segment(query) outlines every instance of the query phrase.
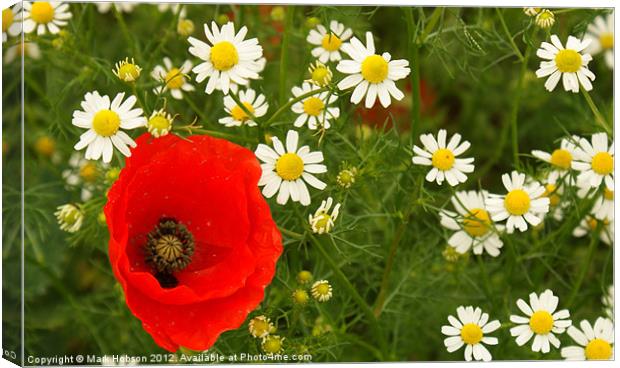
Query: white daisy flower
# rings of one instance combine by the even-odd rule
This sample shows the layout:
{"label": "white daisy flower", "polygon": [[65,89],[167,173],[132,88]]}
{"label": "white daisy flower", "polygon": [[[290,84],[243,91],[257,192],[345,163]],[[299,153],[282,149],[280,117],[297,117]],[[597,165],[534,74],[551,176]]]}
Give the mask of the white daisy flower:
{"label": "white daisy flower", "polygon": [[2,43],[6,42],[9,36],[14,37],[20,35],[22,31],[21,22],[19,22],[21,15],[20,13],[22,8],[21,3],[16,3],[13,7],[9,7],[3,10],[2,11]]}
{"label": "white daisy flower", "polygon": [[592,40],[586,51],[592,55],[594,55],[603,52],[604,54],[605,61],[609,68],[613,68],[614,64],[614,15],[613,12],[604,17],[605,16],[598,16],[595,18],[593,23],[588,26],[585,38]]}
{"label": "white daisy flower", "polygon": [[161,94],[169,90],[173,98],[178,99],[182,99],[183,95],[182,91],[187,92],[194,91],[195,89],[193,85],[188,81],[192,79],[187,75],[191,71],[192,65],[191,61],[187,60],[178,68],[174,66],[170,58],[164,57],[163,61],[165,65],[157,65],[152,71],[151,76],[158,81],[165,84],[165,85],[157,87],[153,90],[157,94]]}
{"label": "white daisy flower", "polygon": [[549,174],[549,175],[544,183],[544,188],[545,190],[542,196],[549,198],[549,212],[556,221],[562,220],[564,214],[564,210],[572,204],[568,201],[562,201],[562,197],[564,193],[564,189],[565,185],[564,181],[567,177],[571,178],[567,175],[560,178],[559,177],[552,175],[555,171]]}
{"label": "white daisy flower", "polygon": [[365,108],[371,108],[378,97],[382,106],[387,108],[391,103],[391,96],[397,100],[401,100],[405,96],[396,86],[395,81],[406,78],[410,74],[409,61],[403,59],[391,60],[391,55],[386,52],[380,55],[375,54],[375,47],[372,33],[366,32],[366,47],[354,36],[349,43],[342,45],[342,50],[350,56],[353,60],[341,60],[338,64],[336,69],[345,74],[351,74],[338,82],[338,89],[343,90],[355,87],[350,100],[354,104],[359,103],[365,95]]}
{"label": "white daisy flower", "polygon": [[468,141],[461,141],[461,135],[457,133],[452,136],[450,140],[446,145],[447,134],[446,130],[442,129],[438,132],[437,141],[432,134],[424,134],[420,135],[420,140],[423,145],[423,149],[415,145],[413,146],[414,155],[411,161],[415,164],[427,166],[433,166],[426,176],[426,180],[430,182],[436,181],[440,185],[446,180],[450,186],[455,186],[466,181],[468,177],[464,174],[474,172],[474,158],[456,158],[466,151],[471,145]]}
{"label": "white daisy flower", "polygon": [[[482,254],[484,250],[490,255],[494,257],[499,256],[503,243],[498,234],[493,229],[493,225],[489,213],[486,208],[485,197],[489,194],[485,191],[480,192],[474,191],[458,191],[451,199],[454,208],[456,209],[457,213],[445,210],[440,211],[441,225],[448,229],[455,231],[448,240],[448,244],[455,249],[458,253],[463,254],[467,252],[472,248],[474,254]],[[498,231],[502,228],[498,226]]]}
{"label": "white daisy flower", "polygon": [[57,206],[57,210],[54,214],[56,217],[61,230],[72,233],[79,231],[82,225],[84,217],[84,213],[81,209],[79,205],[66,204],[58,207]]}
{"label": "white daisy flower", "polygon": [[498,338],[485,335],[495,331],[502,326],[498,320],[489,321],[489,315],[483,312],[479,307],[467,306],[468,307],[461,306],[456,309],[458,319],[451,315],[448,316],[449,325],[442,326],[441,332],[449,337],[443,340],[447,350],[450,354],[465,345],[464,357],[467,362],[473,359],[477,361],[491,361],[492,357],[489,351],[484,345],[498,345]]}
{"label": "white daisy flower", "polygon": [[555,149],[552,153],[545,152],[540,150],[535,150],[531,151],[532,155],[538,159],[551,164],[552,170],[549,174],[548,180],[556,182],[560,178],[564,178],[568,179],[567,174],[571,169],[575,169],[574,164],[574,160],[576,153],[577,145],[581,137],[575,136],[571,138],[563,138],[561,141],[560,148]]}
{"label": "white daisy flower", "polygon": [[331,214],[328,213],[333,203],[332,197],[328,197],[327,200],[323,200],[320,206],[317,210],[314,215],[309,215],[309,223],[314,233],[321,234],[330,232],[335,225],[335,221],[339,215],[340,203],[337,203],[334,207]]}
{"label": "white daisy flower", "polygon": [[614,285],[612,284],[608,286],[607,292],[603,295],[602,300],[602,302],[605,308],[605,313],[609,318],[613,320],[614,314]]}
{"label": "white daisy flower", "polygon": [[[224,98],[225,111],[230,115],[219,119],[219,123],[229,127],[246,125],[252,127],[258,125],[252,119],[234,100],[230,95],[226,95]],[[265,115],[269,106],[264,95],[262,94],[257,94],[251,87],[240,91],[238,97],[248,111],[255,117],[261,117]]]}
{"label": "white daisy flower", "polygon": [[124,1],[122,2],[99,2],[95,3],[99,13],[106,13],[110,11],[114,7],[118,12],[123,13],[131,13],[134,9],[134,8],[140,4],[129,2]]}
{"label": "white daisy flower", "polygon": [[100,177],[101,172],[95,161],[85,159],[78,153],[74,151],[69,160],[69,168],[62,171],[62,176],[69,190],[74,188],[81,187],[81,200],[84,202],[88,201],[92,197],[97,181]]}
{"label": "white daisy flower", "polygon": [[308,82],[320,87],[324,87],[330,84],[331,80],[332,80],[333,74],[330,68],[319,61],[317,59],[314,64],[310,64],[308,71],[310,75],[310,79],[305,80],[305,82]]}
{"label": "white daisy flower", "polygon": [[38,1],[34,2],[23,2],[23,8],[22,12],[23,22],[23,33],[31,33],[36,29],[38,35],[42,35],[48,32],[52,34],[56,34],[60,31],[59,27],[66,26],[72,14],[69,10],[69,4],[57,1]]}
{"label": "white daisy flower", "polygon": [[614,142],[608,143],[608,138],[606,133],[597,133],[592,135],[591,144],[586,138],[581,138],[576,154],[576,161],[574,167],[581,172],[577,178],[578,183],[586,183],[595,188],[600,186],[604,180],[606,187],[610,190],[614,190]]}
{"label": "white daisy flower", "polygon": [[263,338],[276,331],[275,327],[268,317],[263,315],[259,315],[251,319],[248,326],[249,333],[255,338]]}
{"label": "white daisy flower", "polygon": [[590,40],[585,40],[581,41],[573,36],[569,36],[565,49],[557,35],[551,35],[551,43],[545,42],[541,42],[541,46],[537,51],[537,56],[548,61],[541,61],[539,69],[535,72],[538,78],[549,77],[545,83],[545,88],[550,92],[554,90],[561,77],[564,89],[578,94],[580,83],[587,92],[593,89],[590,80],[595,80],[595,76],[587,67],[588,63],[593,59],[589,54],[581,52],[590,44]]}
{"label": "white daisy flower", "polygon": [[[340,110],[338,107],[331,107],[329,106],[337,101],[338,97],[329,91],[325,91],[311,96],[297,102],[291,106],[292,111],[299,115],[294,123],[294,127],[301,127],[307,123],[309,129],[314,130],[318,128],[329,129],[331,125],[330,120],[339,118]],[[295,98],[309,93],[320,88],[319,86],[312,84],[308,82],[304,82],[301,87],[296,86],[292,88],[292,93]]]}
{"label": "white daisy flower", "polygon": [[536,15],[535,22],[537,26],[543,29],[546,29],[550,28],[554,25],[555,21],[555,17],[554,13],[547,9],[543,9],[541,12]]}
{"label": "white daisy flower", "polygon": [[570,326],[567,330],[567,333],[579,346],[569,346],[561,349],[561,356],[567,360],[613,360],[614,329],[613,322],[609,319],[600,317],[596,319],[593,327],[587,320],[582,320],[580,324],[581,330],[574,326]]}
{"label": "white daisy flower", "polygon": [[332,287],[327,280],[316,281],[312,286],[311,291],[313,298],[320,302],[325,302],[331,299],[332,295],[333,295],[332,291]]}
{"label": "white daisy flower", "polygon": [[507,219],[506,228],[508,233],[513,233],[515,228],[522,232],[526,231],[529,223],[533,226],[538,226],[542,221],[544,216],[549,210],[550,199],[543,196],[545,192],[545,188],[536,181],[532,180],[530,185],[526,185],[526,175],[521,173],[514,171],[510,174],[506,174],[502,175],[502,181],[508,192],[506,195],[501,195],[491,194],[487,201],[489,212],[491,213],[493,221],[502,221]]}
{"label": "white daisy flower", "polygon": [[588,215],[583,219],[581,221],[577,227],[573,231],[572,235],[575,237],[582,237],[597,229],[598,226],[601,226],[600,233],[600,240],[606,244],[611,246],[613,244],[614,234],[614,220],[609,220],[605,219],[600,221],[593,217]]}
{"label": "white daisy flower", "polygon": [[166,112],[164,108],[153,111],[147,122],[146,126],[149,133],[156,138],[158,138],[167,135],[172,129],[173,123],[175,116],[172,116],[170,113]]}
{"label": "white daisy flower", "polygon": [[83,111],[77,110],[73,112],[72,124],[88,130],[80,136],[80,140],[73,148],[79,151],[86,148],[85,159],[98,160],[101,156],[104,163],[110,163],[113,153],[114,146],[124,155],[128,157],[132,154],[127,146],[135,148],[136,144],[122,129],[133,129],[145,126],[147,121],[141,108],[132,108],[136,102],[136,96],[130,96],[123,103],[124,93],[120,93],[110,102],[108,95],[100,96],[97,90],[86,94],[81,104]]}
{"label": "white daisy flower", "polygon": [[541,10],[541,8],[535,7],[524,7],[523,10],[526,15],[532,17],[536,16]]}
{"label": "white daisy flower", "polygon": [[264,186],[262,193],[266,197],[271,199],[278,191],[277,204],[285,205],[290,197],[292,201],[299,202],[306,207],[311,201],[306,183],[315,188],[321,190],[325,189],[326,185],[312,174],[326,173],[327,169],[325,165],[321,164],[324,160],[322,152],[318,151],[310,152],[310,148],[306,145],[298,149],[298,132],[289,129],[286,139],[286,148],[276,136],[272,138],[273,149],[265,144],[259,144],[255,152],[256,156],[262,161],[262,175],[257,185]]}
{"label": "white daisy flower", "polygon": [[510,315],[510,320],[519,326],[511,328],[510,331],[511,335],[516,338],[516,343],[520,346],[524,345],[533,337],[532,351],[537,352],[548,353],[550,350],[550,344],[557,348],[560,348],[560,340],[554,335],[564,333],[565,329],[571,325],[569,310],[564,309],[556,312],[559,300],[549,288],[539,295],[532,293],[529,296],[529,305],[522,299],[518,299],[516,304],[526,317],[515,315]]}
{"label": "white daisy flower", "polygon": [[591,213],[596,219],[601,220],[614,220],[614,191],[604,188],[602,194],[596,199],[592,208]]}
{"label": "white daisy flower", "polygon": [[39,60],[41,57],[41,52],[39,46],[34,42],[24,42],[23,44],[19,43],[9,47],[6,51],[4,57],[4,63],[9,64],[16,60],[17,58],[19,61],[22,54],[26,57],[30,58],[34,60]]}
{"label": "white daisy flower", "polygon": [[230,21],[220,29],[216,23],[212,22],[211,31],[205,23],[204,30],[209,44],[192,37],[188,39],[192,46],[189,49],[189,53],[205,61],[193,67],[193,72],[197,74],[196,81],[200,83],[209,77],[205,90],[206,94],[211,94],[215,89],[222,90],[225,95],[230,90],[236,91],[238,85],[248,86],[250,79],[260,79],[259,73],[264,69],[265,61],[262,48],[259,44],[257,38],[244,40],[248,31],[247,27],[243,27],[235,34],[234,24]]}
{"label": "white daisy flower", "polygon": [[311,29],[306,39],[309,43],[318,46],[312,50],[312,56],[318,59],[322,63],[326,63],[329,61],[338,61],[342,59],[340,52],[341,48],[344,46],[343,42],[347,41],[354,34],[350,28],[346,28],[342,23],[332,20],[330,23],[330,27],[328,31],[322,24],[317,25],[316,29]]}

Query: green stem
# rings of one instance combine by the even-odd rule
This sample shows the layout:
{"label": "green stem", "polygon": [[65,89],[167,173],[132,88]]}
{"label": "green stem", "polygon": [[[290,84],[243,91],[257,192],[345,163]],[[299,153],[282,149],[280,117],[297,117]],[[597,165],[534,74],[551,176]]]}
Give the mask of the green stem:
{"label": "green stem", "polygon": [[509,42],[515,53],[522,62],[524,62],[524,57],[523,55],[515,43],[511,34],[507,26],[502,13],[500,9],[496,7],[496,11],[500,20],[500,22],[505,33],[509,41]]}
{"label": "green stem", "polygon": [[[570,308],[573,304],[592,262],[596,248],[597,248],[600,231],[592,231],[590,235],[591,237],[587,256],[583,260],[580,273],[574,285],[570,295],[568,299],[567,307]],[[597,228],[601,228],[598,225]]]}
{"label": "green stem", "polygon": [[282,39],[281,52],[280,63],[279,76],[280,80],[279,89],[279,101],[281,105],[285,102],[288,94],[286,90],[286,83],[288,79],[287,76],[289,72],[288,67],[288,51],[291,33],[292,33],[295,6],[288,6],[286,10],[285,21],[286,21],[285,28]]}
{"label": "green stem", "polygon": [[202,124],[206,124],[209,120],[201,111],[190,96],[189,97],[189,93],[184,95],[184,100],[187,101],[187,102],[196,115],[202,120]]}
{"label": "green stem", "polygon": [[279,108],[263,125],[265,129],[281,114],[289,108],[295,103],[300,101],[308,97],[327,91],[329,91],[329,87],[324,87],[319,89],[313,90],[290,100]]}
{"label": "green stem", "polygon": [[412,88],[412,107],[411,134],[412,141],[415,141],[417,129],[416,129],[420,124],[420,86],[419,63],[419,46],[416,34],[417,30],[414,29],[413,12],[412,7],[407,7],[405,10],[408,41],[409,61],[411,70],[410,77],[410,81]]}
{"label": "green stem", "polygon": [[492,292],[490,281],[482,255],[477,255],[479,256],[476,256],[479,266],[483,281],[483,285],[487,299],[490,300],[494,294]]}
{"label": "green stem", "polygon": [[428,22],[419,38],[419,44],[423,44],[430,33],[434,28],[441,16],[443,12],[443,8],[441,7],[436,7],[431,15],[430,19]]}
{"label": "green stem", "polygon": [[524,79],[527,70],[527,66],[531,53],[531,48],[529,44],[526,47],[525,57],[522,57],[522,62],[520,71],[514,96],[514,101],[510,115],[510,120],[512,144],[512,149],[514,165],[518,171],[520,168],[519,152],[518,131],[518,115],[522,94]]}
{"label": "green stem", "polygon": [[321,254],[323,258],[331,269],[335,276],[339,279],[341,283],[362,310],[369,324],[375,335],[379,338],[380,350],[382,353],[387,352],[387,343],[381,330],[376,317],[375,316],[365,300],[361,296],[342,271],[340,266],[333,260],[333,255],[328,253],[319,239],[318,239],[313,235],[309,235],[308,237],[314,246]]}
{"label": "green stem", "polygon": [[581,91],[587,103],[595,117],[596,121],[608,134],[611,133],[611,130],[602,114],[601,114],[599,110],[592,99],[588,91],[587,92],[584,88],[580,88]]}

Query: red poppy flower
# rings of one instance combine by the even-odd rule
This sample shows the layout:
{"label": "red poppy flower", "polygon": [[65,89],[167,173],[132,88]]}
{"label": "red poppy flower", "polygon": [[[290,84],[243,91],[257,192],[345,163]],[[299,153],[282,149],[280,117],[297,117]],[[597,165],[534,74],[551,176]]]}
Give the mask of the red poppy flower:
{"label": "red poppy flower", "polygon": [[195,350],[205,350],[212,346],[222,332],[237,328],[243,323],[248,313],[257,307],[264,297],[264,290],[273,278],[276,262],[282,251],[281,236],[271,216],[270,209],[256,186],[262,171],[252,151],[227,141],[206,136],[194,136],[184,139],[171,134],[154,140],[148,133],[140,137],[117,181],[109,191],[107,204],[104,209],[110,233],[109,255],[114,274],[124,289],[127,305],[158,345],[170,351],[176,351],[180,346]]}

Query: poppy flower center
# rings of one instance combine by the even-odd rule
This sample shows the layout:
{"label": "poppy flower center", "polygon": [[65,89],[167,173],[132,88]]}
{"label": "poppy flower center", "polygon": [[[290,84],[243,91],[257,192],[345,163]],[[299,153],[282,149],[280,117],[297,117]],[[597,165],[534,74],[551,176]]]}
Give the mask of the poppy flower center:
{"label": "poppy flower center", "polygon": [[613,173],[613,157],[609,153],[605,152],[598,152],[592,159],[592,168],[594,172],[600,175],[607,175]]}
{"label": "poppy flower center", "polygon": [[318,116],[323,110],[325,105],[321,99],[316,97],[311,97],[306,99],[303,103],[303,108],[305,113],[311,116]]}
{"label": "poppy flower center", "polygon": [[530,198],[528,194],[524,190],[520,189],[516,189],[509,192],[506,196],[504,202],[506,210],[512,215],[517,215],[517,216],[525,214],[529,210],[530,206]]}
{"label": "poppy flower center", "polygon": [[432,165],[438,169],[444,171],[450,170],[453,166],[455,161],[455,157],[453,153],[448,149],[438,149],[432,156]]}
{"label": "poppy flower center", "polygon": [[210,52],[210,58],[212,63],[217,70],[222,71],[226,71],[230,69],[237,64],[239,60],[239,56],[237,50],[233,44],[227,41],[223,41],[216,44],[211,48]]}
{"label": "poppy flower center", "polygon": [[605,360],[610,359],[612,353],[612,349],[610,343],[604,340],[599,338],[595,338],[589,342],[586,346],[585,351],[585,355],[587,360]]}
{"label": "poppy flower center", "polygon": [[342,43],[341,39],[332,33],[329,33],[324,36],[322,40],[322,47],[326,50],[331,52],[336,51],[339,49]]}
{"label": "poppy flower center", "polygon": [[12,24],[14,19],[13,11],[9,8],[8,8],[2,11],[2,31],[5,33]]}
{"label": "poppy flower center", "polygon": [[101,110],[95,114],[94,118],[92,123],[93,129],[98,135],[105,137],[109,137],[114,135],[118,130],[120,126],[120,119],[119,115],[115,112],[110,110]]}
{"label": "poppy flower center", "polygon": [[[239,121],[244,122],[250,118],[246,112],[238,105],[235,105],[231,110],[231,116],[237,121]],[[244,107],[251,113],[254,114],[255,111],[251,103],[247,102],[243,102]]]}
{"label": "poppy flower center", "polygon": [[297,154],[293,153],[286,153],[279,158],[276,163],[276,172],[281,178],[285,180],[292,181],[296,180],[302,175],[304,167],[303,161]]}
{"label": "poppy flower center", "polygon": [[148,233],[146,247],[146,261],[156,272],[156,276],[163,288],[176,286],[176,278],[174,278],[173,273],[182,270],[189,265],[192,256],[194,252],[194,238],[185,225],[179,223],[176,219],[163,217],[151,232]]}
{"label": "poppy flower center", "polygon": [[531,316],[529,324],[533,332],[537,334],[543,334],[543,335],[548,333],[552,330],[554,321],[552,316],[549,312],[542,310],[537,311]]}
{"label": "poppy flower center", "polygon": [[53,20],[54,14],[54,8],[47,2],[39,1],[41,2],[33,2],[31,9],[31,18],[37,23],[42,24],[46,24]]}
{"label": "poppy flower center", "polygon": [[572,157],[571,153],[567,150],[563,149],[557,149],[552,153],[550,161],[553,165],[565,170],[571,168]]}
{"label": "poppy flower center", "polygon": [[364,79],[372,83],[379,83],[385,80],[388,74],[388,63],[382,56],[378,55],[371,55],[364,59],[361,65],[361,73]]}
{"label": "poppy flower center", "polygon": [[565,73],[572,73],[577,72],[581,68],[582,64],[582,58],[580,54],[574,50],[569,49],[565,49],[559,51],[555,58],[556,65],[560,72]]}
{"label": "poppy flower center", "polygon": [[478,343],[482,340],[483,334],[482,330],[477,324],[471,323],[467,323],[469,324],[465,324],[461,330],[461,337],[463,341],[467,344],[474,345]]}
{"label": "poppy flower center", "polygon": [[181,88],[184,84],[185,80],[181,71],[177,68],[172,68],[167,74],[165,77],[166,86],[171,89],[177,89]]}

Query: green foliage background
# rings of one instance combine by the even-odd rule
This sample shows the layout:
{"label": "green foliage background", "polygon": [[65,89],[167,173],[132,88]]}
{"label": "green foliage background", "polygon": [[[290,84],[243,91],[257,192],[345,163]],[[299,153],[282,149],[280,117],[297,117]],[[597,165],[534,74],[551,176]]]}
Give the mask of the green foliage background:
{"label": "green foliage background", "polygon": [[[266,6],[186,5],[187,17],[197,25],[194,36],[203,39],[202,25],[225,14],[234,15],[235,26],[247,25],[250,37],[258,37],[269,59],[261,80],[251,85],[266,95],[270,104],[269,115],[290,98],[290,88],[308,78],[311,45],[306,42],[308,17],[317,17],[324,24],[335,18],[354,30],[357,38],[372,30],[378,51],[388,51],[397,59],[420,55],[411,62],[426,86],[420,120],[409,110],[420,103],[410,92],[399,110],[392,106],[386,121],[362,121],[345,94],[337,101],[342,114],[321,140],[305,128],[300,129],[302,143],[323,151],[329,171],[321,177],[329,184],[325,191],[311,190],[312,204],[306,208],[294,202],[281,207],[269,199],[276,223],[283,229],[285,245],[275,277],[260,308],[250,316],[265,314],[275,322],[289,354],[311,353],[314,361],[463,360],[462,350],[447,354],[440,329],[459,305],[477,305],[504,324],[495,334],[501,343],[489,349],[495,359],[560,359],[559,349],[543,356],[516,345],[509,333],[509,314],[519,314],[515,300],[550,287],[560,298],[560,308],[569,308],[574,321],[602,316],[601,296],[612,281],[613,249],[594,239],[592,265],[586,264],[590,238],[575,239],[571,233],[590,207],[569,190],[562,199],[574,203],[561,222],[547,219],[544,228],[503,236],[505,246],[498,258],[469,256],[450,263],[442,255],[449,233],[440,226],[437,209],[445,206],[455,190],[424,181],[425,169],[411,164],[411,148],[421,133],[435,133],[441,128],[461,135],[472,144],[466,155],[475,158],[476,170],[458,190],[482,188],[502,194],[500,175],[515,168],[514,150],[521,170],[541,179],[544,167],[528,155],[532,149],[553,150],[568,133],[586,136],[600,130],[582,95],[565,92],[560,86],[549,94],[534,74],[539,62],[534,50],[551,34],[581,36],[592,19],[608,10],[559,9],[551,33],[538,29],[521,9],[298,6],[284,8],[284,21],[274,20],[279,11]],[[135,89],[148,114],[163,104],[151,91],[154,82],[148,73],[167,56],[179,64],[190,57],[187,40],[176,33],[178,14],[158,12],[156,5],[140,5],[130,14],[113,11],[101,15],[92,4],[71,3],[73,18],[60,36],[26,36],[42,48],[41,60],[25,59],[24,195],[25,205],[25,355],[82,354],[118,354],[141,355],[161,351],[129,311],[107,261],[107,230],[96,220],[105,202],[104,170],[93,200],[87,202],[84,228],[73,236],[59,231],[53,214],[57,205],[80,201],[79,190],[67,191],[61,176],[81,130],[71,125],[71,117],[86,92],[96,90],[105,95],[134,91],[111,73],[115,62],[131,56],[144,69]],[[6,276],[19,272],[20,186],[19,61],[3,66],[3,165],[3,258]],[[256,128],[225,128],[216,121],[225,114],[220,91],[206,96],[203,83],[183,100],[167,99],[168,111],[179,114],[178,125],[188,125],[195,117],[205,130],[254,150],[258,142]],[[297,286],[295,275],[304,268],[311,271],[316,279],[330,279],[335,295],[329,302],[295,306],[290,295]],[[307,218],[328,195],[342,203],[341,217],[331,235],[310,236]],[[591,97],[609,122],[613,115],[612,73],[597,56],[590,65],[597,77]],[[247,324],[223,334],[213,349],[223,353],[260,353],[260,343],[247,333]],[[18,344],[18,322],[19,286],[5,277],[5,345]],[[336,186],[336,176],[345,161],[361,170],[355,184],[348,191]],[[283,138],[295,117],[289,110],[265,132]],[[34,143],[43,135],[55,140],[54,159],[35,150]],[[319,316],[332,330],[316,336],[312,331]],[[523,69],[507,32],[522,54],[531,54]],[[385,273],[385,305],[376,308]],[[391,247],[396,244],[392,270],[386,273]],[[516,111],[518,129],[514,135],[509,122]],[[575,290],[580,272],[586,266],[585,281]],[[363,304],[347,287],[347,282],[360,294]],[[572,343],[567,335],[561,335],[563,345]],[[121,167],[123,160],[118,155],[112,163]],[[3,49],[19,42],[11,38]]]}

